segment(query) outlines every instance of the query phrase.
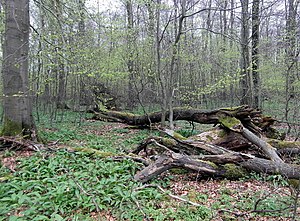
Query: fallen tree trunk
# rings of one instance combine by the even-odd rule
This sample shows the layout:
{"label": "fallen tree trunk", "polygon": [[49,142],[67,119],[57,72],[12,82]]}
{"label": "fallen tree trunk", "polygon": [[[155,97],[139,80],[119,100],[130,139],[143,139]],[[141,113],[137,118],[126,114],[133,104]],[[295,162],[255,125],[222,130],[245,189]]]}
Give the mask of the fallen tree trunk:
{"label": "fallen tree trunk", "polygon": [[[151,164],[135,175],[135,180],[142,182],[146,182],[166,171],[173,168],[182,168],[195,171],[199,174],[207,176],[234,178],[239,178],[247,173],[242,168],[252,171],[269,174],[280,174],[284,177],[291,179],[300,179],[300,168],[299,166],[282,162],[275,162],[270,160],[259,158],[249,154],[244,154],[235,152],[213,145],[202,143],[199,146],[199,140],[194,147],[196,149],[202,148],[206,152],[210,152],[214,155],[189,155],[176,153],[171,150],[166,151],[162,154],[160,154],[156,161]],[[160,142],[160,147],[163,145],[165,140],[156,138],[156,142]],[[168,147],[164,147],[164,149],[168,149]],[[150,141],[145,143],[150,144]],[[166,142],[170,145],[170,142]],[[193,145],[190,142],[189,145]]]}
{"label": "fallen tree trunk", "polygon": [[278,155],[275,148],[273,147],[269,144],[263,139],[256,135],[245,127],[244,126],[241,121],[234,117],[226,116],[225,117],[220,119],[220,122],[223,126],[232,131],[240,134],[252,143],[256,145],[259,149],[263,151],[265,155],[275,162],[283,162],[283,161]]}
{"label": "fallen tree trunk", "polygon": [[278,155],[275,148],[273,147],[268,143],[264,140],[260,138],[253,133],[249,130],[247,128],[243,128],[242,131],[242,135],[246,138],[251,142],[260,148],[272,161],[282,163],[283,161]]}
{"label": "fallen tree trunk", "polygon": [[[216,127],[209,130],[193,136],[189,137],[189,139],[195,141],[200,140],[200,141],[223,147],[230,150],[236,151],[240,151],[252,149],[254,145],[246,138],[241,134],[229,130],[225,130],[219,127]],[[279,154],[290,155],[295,155],[300,154],[300,142],[294,141],[285,141],[273,139],[266,139],[265,142],[266,142],[276,149]]]}
{"label": "fallen tree trunk", "polygon": [[[204,110],[181,108],[174,108],[173,113],[173,117],[174,121],[179,120],[184,120],[204,124],[216,124],[220,123],[219,119],[225,116],[229,116],[234,117],[240,120],[245,124],[250,123],[252,118],[255,118],[261,114],[261,112],[251,108],[247,106],[241,106],[237,107],[229,108],[224,108],[213,110]],[[125,123],[131,125],[138,125],[140,126],[145,125],[149,125],[161,122],[162,112],[155,112],[143,115],[137,115],[129,113],[124,112],[101,110],[93,115],[93,119],[100,120],[106,120],[108,121]],[[168,110],[165,115],[166,120],[168,121],[169,113]]]}
{"label": "fallen tree trunk", "polygon": [[275,146],[279,149],[291,148],[300,149],[300,142],[294,141],[296,142],[292,141],[283,141],[272,139],[268,140],[268,141],[271,145]]}
{"label": "fallen tree trunk", "polygon": [[[243,158],[237,154],[235,155],[224,155],[202,156],[201,157],[195,156],[189,156],[176,153],[168,152],[163,154],[153,163],[139,172],[134,176],[134,179],[141,182],[146,182],[154,178],[164,172],[170,169],[175,168],[182,168],[194,171],[201,175],[217,177],[224,177],[232,179],[232,178],[236,179],[241,177],[245,175],[245,171],[241,170],[240,166],[250,171],[253,171],[261,173],[281,175],[286,178],[291,179],[300,179],[300,168],[299,166],[283,163],[278,163],[268,160],[259,158],[252,156],[254,158],[247,160],[243,160]],[[219,166],[211,162],[215,162],[219,164],[224,164],[223,166]]]}
{"label": "fallen tree trunk", "polygon": [[240,163],[240,165],[252,171],[258,172],[260,173],[273,174],[277,175],[279,174],[286,178],[291,179],[300,179],[300,167],[297,165],[289,164],[282,162],[276,162],[260,158],[255,157],[255,158],[245,161]]}
{"label": "fallen tree trunk", "polygon": [[[194,158],[196,157],[184,155],[172,152],[173,151],[169,151],[159,156],[159,157],[156,161],[135,175],[134,179],[141,182],[146,182],[154,178],[164,172],[170,169],[175,168],[182,168],[195,171],[201,175],[207,175],[216,177],[225,176],[226,178],[226,169],[219,167],[210,161],[209,161],[201,160]],[[220,158],[224,158],[224,156],[218,156],[220,157],[215,156],[214,159]],[[233,160],[229,158],[229,162]],[[212,160],[212,158],[209,159]]]}
{"label": "fallen tree trunk", "polygon": [[[213,132],[206,132],[200,135],[195,136],[190,139],[183,139],[179,136],[175,136],[172,131],[165,131],[170,138],[162,137],[151,137],[145,140],[133,153],[138,154],[143,150],[148,156],[147,146],[154,143],[160,150],[155,152],[155,161],[151,163],[141,171],[135,175],[135,179],[142,182],[147,182],[165,171],[174,168],[182,168],[195,171],[206,176],[218,176],[230,178],[234,177],[236,178],[245,170],[260,172],[270,174],[280,174],[284,177],[294,179],[300,179],[300,168],[296,165],[285,163],[278,154],[276,147],[280,145],[280,141],[268,140],[263,136],[263,132],[272,133],[277,137],[282,137],[274,128],[270,127],[276,120],[270,117],[264,117],[261,112],[246,106],[232,108],[223,108],[211,111],[179,108],[174,108],[174,120],[184,120],[204,124],[220,124],[219,129],[214,130],[215,135],[211,136]],[[95,119],[119,122],[137,126],[150,126],[161,121],[161,112],[156,112],[144,115],[136,115],[127,113],[112,111],[102,111],[94,115]],[[295,145],[286,149],[298,153],[299,146]],[[165,116],[168,121],[169,112]],[[235,152],[240,149],[244,152]]]}

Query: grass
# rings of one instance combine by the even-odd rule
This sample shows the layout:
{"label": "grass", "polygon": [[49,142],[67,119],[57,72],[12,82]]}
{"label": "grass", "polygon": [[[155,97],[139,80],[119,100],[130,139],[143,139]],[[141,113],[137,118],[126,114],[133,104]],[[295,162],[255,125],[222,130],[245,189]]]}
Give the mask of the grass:
{"label": "grass", "polygon": [[[13,173],[0,164],[0,177],[11,176],[8,181],[0,182],[0,220],[110,220],[142,220],[146,217],[152,220],[183,220],[187,221],[202,220],[211,220],[217,217],[223,217],[227,221],[232,214],[220,215],[221,209],[233,211],[250,211],[259,197],[263,194],[263,191],[241,190],[239,184],[235,187],[226,187],[229,181],[197,181],[193,183],[184,180],[187,174],[167,175],[151,182],[192,201],[202,204],[204,206],[196,207],[170,198],[166,193],[162,193],[156,188],[141,188],[142,184],[135,182],[132,177],[143,166],[130,160],[114,161],[110,159],[102,159],[88,153],[71,151],[66,147],[79,147],[92,148],[103,151],[115,153],[125,153],[134,148],[140,142],[151,135],[158,135],[157,132],[146,130],[133,130],[117,124],[95,121],[78,120],[78,113],[65,112],[63,117],[58,116],[58,121],[49,122],[49,116],[43,115],[38,123],[39,132],[46,142],[60,142],[59,148],[55,151],[39,152],[29,157],[20,158],[17,153],[10,151],[2,152],[0,159],[11,157],[17,159],[17,167]],[[290,196],[280,196],[275,192],[261,201],[258,208],[264,210],[284,208],[279,198],[290,203]],[[272,179],[271,184],[285,185],[279,179]],[[271,217],[282,216],[282,213],[268,213],[261,216],[267,215]],[[180,132],[187,135],[191,132],[187,127],[183,127]],[[188,194],[180,194],[179,188],[186,190]],[[209,185],[202,188],[198,185]],[[247,179],[239,182],[249,182]]]}

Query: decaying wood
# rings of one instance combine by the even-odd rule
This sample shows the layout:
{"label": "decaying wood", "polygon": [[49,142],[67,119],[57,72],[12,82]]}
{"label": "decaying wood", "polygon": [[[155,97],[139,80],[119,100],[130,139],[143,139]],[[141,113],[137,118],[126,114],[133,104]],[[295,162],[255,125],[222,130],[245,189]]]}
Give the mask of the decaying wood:
{"label": "decaying wood", "polygon": [[[300,153],[299,143],[289,144],[287,148],[280,148],[280,152],[275,148],[282,145],[281,141],[267,139],[263,135],[273,133],[273,137],[282,137],[275,129],[271,127],[276,120],[270,117],[264,117],[261,112],[246,106],[231,108],[223,108],[211,111],[179,108],[174,109],[174,120],[184,120],[204,124],[209,124],[220,125],[217,129],[194,136],[188,139],[183,139],[179,136],[175,135],[172,131],[164,131],[169,137],[151,137],[143,141],[139,147],[132,153],[139,154],[142,150],[147,155],[155,154],[147,149],[150,144],[157,146],[159,150],[154,151],[157,159],[135,175],[135,179],[142,182],[147,182],[165,171],[174,168],[182,168],[195,171],[206,176],[235,177],[230,173],[238,171],[237,174],[244,169],[251,171],[261,172],[269,174],[280,174],[287,178],[300,179],[300,169],[298,165],[289,164],[284,162],[278,153]],[[95,119],[126,123],[130,125],[145,126],[150,126],[161,121],[161,112],[156,112],[144,115],[136,115],[127,113],[112,111],[101,111],[93,116]],[[168,121],[169,112],[164,116]]]}
{"label": "decaying wood", "polygon": [[272,146],[276,146],[278,149],[293,148],[300,149],[300,142],[294,141],[296,142],[292,141],[284,141],[272,139],[269,139],[268,141]]}
{"label": "decaying wood", "polygon": [[170,169],[180,167],[196,171],[203,174],[215,175],[219,175],[219,171],[212,166],[210,164],[203,161],[198,161],[186,155],[184,155],[169,151],[170,152],[166,152],[159,157],[155,162],[156,163],[151,164],[147,167],[135,175],[135,180],[142,182],[146,182],[152,179],[158,175],[159,175],[165,171]]}
{"label": "decaying wood", "polygon": [[286,178],[293,179],[300,179],[300,169],[299,165],[288,164],[283,162],[276,162],[256,157],[256,158],[251,159],[240,163],[240,165],[252,171],[258,172],[260,173],[273,174],[277,175],[279,174]]}
{"label": "decaying wood", "polygon": [[275,148],[273,147],[268,143],[264,140],[260,138],[253,133],[249,130],[247,128],[243,128],[242,131],[242,135],[246,138],[251,142],[263,150],[263,151],[272,161],[282,163],[283,161],[278,155]]}
{"label": "decaying wood", "polygon": [[[229,116],[234,117],[242,121],[250,127],[252,118],[255,118],[261,114],[261,112],[251,108],[247,106],[238,106],[240,107],[228,108],[224,108],[213,110],[202,110],[194,109],[178,108],[174,108],[173,112],[173,116],[174,120],[182,120],[194,122],[204,124],[216,124],[220,123],[219,119],[225,116]],[[137,115],[129,113],[123,112],[103,110],[99,110],[93,117],[94,119],[101,120],[106,120],[108,121],[125,123],[131,125],[150,125],[154,123],[159,123],[161,120],[161,112],[155,112],[144,115]],[[169,113],[167,111],[165,115],[166,120],[168,120]]]}
{"label": "decaying wood", "polygon": [[224,118],[220,118],[220,123],[228,129],[234,132],[239,133],[248,140],[262,150],[265,154],[270,159],[275,162],[283,162],[283,161],[278,155],[275,148],[273,147],[269,144],[263,139],[256,135],[244,126],[241,121],[234,117],[227,116]]}
{"label": "decaying wood", "polygon": [[18,149],[27,150],[40,151],[43,147],[43,145],[42,144],[38,144],[30,140],[16,137],[9,137],[4,136],[0,137],[0,151],[1,149],[5,149],[20,150]]}
{"label": "decaying wood", "polygon": [[196,141],[200,141],[223,147],[226,147],[226,149],[233,150],[237,151],[244,150],[251,148],[253,145],[245,138],[242,135],[229,130],[224,130],[224,128],[219,127],[215,127],[211,129],[203,132],[199,134],[189,137],[190,140]]}
{"label": "decaying wood", "polygon": [[[249,154],[245,154],[232,151],[214,145],[202,143],[200,146],[198,140],[196,143],[195,150],[202,147],[204,152],[213,153],[213,155],[204,155],[202,154],[189,156],[171,151],[167,151],[160,155],[157,160],[135,175],[135,180],[142,182],[146,182],[154,178],[164,172],[172,168],[182,168],[195,171],[199,174],[218,177],[237,178],[245,171],[238,172],[242,167],[250,171],[252,171],[270,174],[280,174],[287,178],[298,179],[300,178],[300,166],[289,164],[282,162],[275,162],[270,160],[259,158]],[[225,167],[229,164],[236,164],[235,172],[232,171],[232,167]],[[188,141],[190,146],[192,141]],[[164,140],[158,140],[159,143]]]}

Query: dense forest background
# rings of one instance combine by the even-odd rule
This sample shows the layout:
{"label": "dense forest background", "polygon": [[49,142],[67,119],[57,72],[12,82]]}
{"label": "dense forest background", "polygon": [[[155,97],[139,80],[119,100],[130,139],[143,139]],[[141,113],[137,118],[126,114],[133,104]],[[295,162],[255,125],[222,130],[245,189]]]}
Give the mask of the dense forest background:
{"label": "dense forest background", "polygon": [[299,139],[300,99],[299,46],[300,32],[299,0],[117,0],[113,1],[87,0],[2,0],[0,4],[1,77],[0,162],[0,220],[238,220],[298,220],[300,192],[300,144]]}
{"label": "dense forest background", "polygon": [[[43,111],[55,113],[58,108],[70,108],[76,110],[91,109],[96,102],[98,108],[123,109],[133,110],[137,108],[146,112],[150,110],[171,110],[176,106],[183,106],[209,109],[217,107],[244,104],[264,109],[268,113],[285,122],[289,122],[290,129],[298,123],[299,114],[299,1],[290,0],[264,1],[207,0],[203,1],[187,0],[162,1],[143,0],[113,1],[111,9],[100,1],[84,1],[51,0],[53,1],[34,1],[30,3],[31,30],[30,39],[30,87],[34,100],[34,106],[37,112]],[[1,32],[5,31],[1,22]],[[4,13],[1,7],[2,22]]]}

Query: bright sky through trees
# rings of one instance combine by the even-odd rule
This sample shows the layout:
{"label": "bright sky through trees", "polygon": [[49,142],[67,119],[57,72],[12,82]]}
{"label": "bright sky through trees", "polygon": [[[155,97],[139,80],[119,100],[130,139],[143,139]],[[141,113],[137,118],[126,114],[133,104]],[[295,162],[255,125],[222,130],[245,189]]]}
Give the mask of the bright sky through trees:
{"label": "bright sky through trees", "polygon": [[86,4],[88,9],[95,11],[96,11],[100,10],[98,11],[113,10],[117,7],[120,6],[120,1],[114,0],[87,0]]}

